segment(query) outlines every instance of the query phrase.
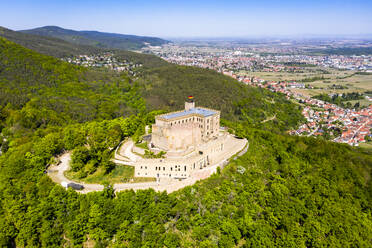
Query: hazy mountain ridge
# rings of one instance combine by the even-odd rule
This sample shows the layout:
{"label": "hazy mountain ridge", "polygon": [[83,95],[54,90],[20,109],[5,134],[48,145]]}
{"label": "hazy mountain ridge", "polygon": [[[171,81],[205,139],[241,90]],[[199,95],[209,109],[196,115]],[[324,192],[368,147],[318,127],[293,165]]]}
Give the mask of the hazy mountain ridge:
{"label": "hazy mountain ridge", "polygon": [[28,30],[20,30],[20,32],[39,35],[43,36],[59,38],[64,40],[70,42],[81,45],[88,45],[103,48],[114,48],[118,49],[131,50],[138,49],[145,46],[147,44],[155,46],[165,44],[169,42],[160,38],[154,37],[141,36],[122,34],[101,32],[95,31],[79,31],[67,29],[55,26],[47,26]]}
{"label": "hazy mountain ridge", "polygon": [[0,36],[1,36],[20,45],[33,50],[40,53],[60,58],[79,55],[82,54],[94,54],[102,52],[103,50],[99,48],[91,46],[81,45],[71,43],[64,40],[52,37],[42,36],[34,34],[30,34],[14,31],[0,26]]}

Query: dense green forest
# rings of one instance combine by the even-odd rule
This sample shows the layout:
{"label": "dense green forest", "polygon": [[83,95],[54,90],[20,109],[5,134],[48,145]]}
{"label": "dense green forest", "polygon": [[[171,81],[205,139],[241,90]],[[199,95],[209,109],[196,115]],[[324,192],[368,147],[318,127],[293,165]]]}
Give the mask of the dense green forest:
{"label": "dense green forest", "polygon": [[[128,54],[146,62],[136,82],[125,74],[91,70],[71,65],[54,58],[42,55],[0,38],[0,111],[1,133],[0,180],[0,247],[79,247],[89,244],[98,247],[305,247],[370,247],[372,238],[371,200],[372,195],[371,176],[372,154],[364,150],[312,138],[288,136],[283,133],[302,119],[298,106],[286,100],[284,96],[242,85],[236,81],[208,70],[169,65],[163,61],[157,65],[155,58],[142,55]],[[67,150],[80,151],[82,155],[75,165],[77,171],[88,172],[102,166],[108,174],[114,165],[109,161],[112,151],[124,138],[141,134],[146,124],[153,122],[155,108],[167,110],[179,108],[191,90],[199,104],[225,111],[223,124],[234,130],[237,136],[248,138],[250,145],[248,152],[209,178],[171,194],[149,190],[115,192],[108,184],[103,192],[81,194],[53,183],[44,172],[55,156]],[[261,122],[271,116],[277,116],[274,121]]]}
{"label": "dense green forest", "polygon": [[[0,158],[1,172],[0,196],[1,202],[0,244],[4,246],[32,247],[36,246],[51,247],[65,246],[78,247],[87,242],[102,247],[232,247],[236,246],[249,247],[350,247],[369,247],[371,240],[372,227],[371,212],[371,170],[372,156],[364,151],[354,149],[346,145],[327,142],[318,139],[286,136],[249,128],[242,124],[230,124],[239,134],[251,140],[248,152],[208,179],[168,195],[151,190],[115,192],[108,185],[104,191],[82,195],[72,190],[67,191],[54,183],[43,173],[45,165],[51,157],[68,148],[79,147],[78,137],[81,124],[60,129],[9,150]],[[120,124],[116,136],[132,135],[140,119],[133,117],[129,119],[122,119],[86,124],[96,126]],[[90,141],[98,147],[104,144],[105,138],[112,137],[112,129],[96,129],[96,133]]]}

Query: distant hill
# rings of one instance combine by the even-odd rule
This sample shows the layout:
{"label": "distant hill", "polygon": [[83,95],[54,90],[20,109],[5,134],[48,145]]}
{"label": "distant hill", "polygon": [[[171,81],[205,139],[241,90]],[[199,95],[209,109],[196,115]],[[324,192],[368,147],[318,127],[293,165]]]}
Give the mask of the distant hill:
{"label": "distant hill", "polygon": [[61,39],[56,38],[24,33],[11,30],[0,26],[0,36],[1,36],[7,39],[25,47],[46,55],[48,55],[60,58],[74,56],[82,54],[95,54],[103,51],[102,49],[95,47],[91,46],[74,44]]}
{"label": "distant hill", "polygon": [[150,37],[130,35],[112,33],[108,33],[95,31],[79,31],[64,29],[60,27],[54,26],[46,26],[28,30],[21,30],[20,32],[39,35],[43,36],[59,38],[69,42],[81,45],[86,45],[93,46],[101,48],[113,48],[127,50],[131,50],[138,49],[147,45],[147,44],[155,46],[164,44],[169,42],[159,38],[154,37]]}

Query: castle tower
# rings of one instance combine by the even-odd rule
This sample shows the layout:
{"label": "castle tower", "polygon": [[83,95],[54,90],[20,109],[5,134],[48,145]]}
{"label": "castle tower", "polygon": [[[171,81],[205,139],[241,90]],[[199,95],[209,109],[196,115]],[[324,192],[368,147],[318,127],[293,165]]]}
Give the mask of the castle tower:
{"label": "castle tower", "polygon": [[185,103],[185,110],[187,111],[193,108],[195,108],[195,103],[193,97],[194,96],[188,96],[188,99]]}

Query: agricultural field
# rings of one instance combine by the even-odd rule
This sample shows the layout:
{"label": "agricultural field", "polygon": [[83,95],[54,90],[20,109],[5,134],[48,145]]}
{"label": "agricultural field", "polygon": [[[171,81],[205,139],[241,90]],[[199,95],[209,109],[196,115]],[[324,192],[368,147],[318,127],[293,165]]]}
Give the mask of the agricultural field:
{"label": "agricultural field", "polygon": [[[372,91],[372,73],[361,74],[350,71],[340,70],[328,68],[308,67],[304,67],[302,72],[248,72],[240,71],[239,75],[243,75],[255,77],[270,81],[292,81],[302,82],[313,87],[313,89],[292,89],[293,92],[300,93],[306,96],[312,97],[313,96],[326,93],[326,94],[337,93],[337,94],[354,92],[363,93],[367,91]],[[368,106],[372,103],[366,99],[362,99],[349,102],[353,104],[359,102],[361,106]]]}
{"label": "agricultural field", "polygon": [[368,150],[368,151],[372,151],[372,142],[367,142],[365,143],[361,143],[360,142],[359,147],[361,147]]}

